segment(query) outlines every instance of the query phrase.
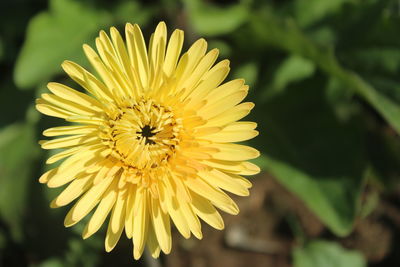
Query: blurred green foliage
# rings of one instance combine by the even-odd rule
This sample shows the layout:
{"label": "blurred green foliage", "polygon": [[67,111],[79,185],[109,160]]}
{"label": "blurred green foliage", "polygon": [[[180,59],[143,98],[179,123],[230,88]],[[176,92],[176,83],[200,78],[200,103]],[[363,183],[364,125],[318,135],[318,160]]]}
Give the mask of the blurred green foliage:
{"label": "blurred green foliage", "polygon": [[293,251],[294,265],[296,267],[346,267],[350,266],[355,267],[360,267],[365,266],[366,263],[362,256],[359,252],[353,251],[347,251],[334,242],[330,242],[321,240],[315,240],[306,245],[304,248],[298,248]]}
{"label": "blurred green foliage", "polygon": [[[400,82],[400,15],[399,2],[395,0],[318,0],[268,1],[246,0],[234,1],[210,0],[136,1],[19,0],[0,2],[0,62],[2,77],[0,83],[0,265],[13,266],[28,264],[34,266],[97,266],[100,262],[107,267],[107,260],[102,252],[102,238],[81,242],[77,230],[63,229],[62,222],[65,211],[49,211],[47,204],[55,194],[37,183],[37,178],[44,169],[45,152],[40,152],[36,143],[42,130],[54,124],[54,119],[40,118],[31,111],[35,96],[42,92],[45,83],[51,80],[66,81],[59,64],[66,58],[87,66],[81,47],[83,43],[92,44],[99,30],[114,25],[122,29],[125,22],[140,23],[147,37],[159,20],[165,20],[170,30],[177,27],[185,30],[186,46],[198,37],[206,37],[211,47],[220,48],[222,57],[230,59],[233,66],[230,78],[243,77],[251,87],[250,99],[257,104],[250,118],[258,122],[260,135],[251,143],[263,152],[257,161],[265,171],[272,173],[282,185],[301,199],[336,236],[347,236],[364,209],[359,197],[368,182],[379,184],[384,195],[399,181],[400,167]],[[337,244],[323,241],[312,241],[293,251],[295,266],[366,266],[361,254],[346,251]],[[26,250],[27,258],[14,258],[10,250]],[[125,255],[127,262],[131,262],[130,256]],[[329,263],[326,258],[336,259]]]}

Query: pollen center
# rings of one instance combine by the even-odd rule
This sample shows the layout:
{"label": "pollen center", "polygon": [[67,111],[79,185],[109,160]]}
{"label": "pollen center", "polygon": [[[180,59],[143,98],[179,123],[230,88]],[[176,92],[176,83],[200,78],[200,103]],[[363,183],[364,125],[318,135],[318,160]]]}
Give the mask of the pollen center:
{"label": "pollen center", "polygon": [[167,163],[170,157],[174,155],[176,149],[179,143],[179,137],[182,126],[179,119],[175,118],[174,114],[170,108],[157,104],[150,100],[143,100],[137,103],[134,103],[118,109],[109,121],[108,130],[108,143],[113,151],[112,155],[123,163],[127,167],[142,171],[156,168]]}
{"label": "pollen center", "polygon": [[[149,139],[155,135],[155,131],[154,133],[155,128],[148,125],[147,125],[142,128],[141,127],[141,132],[138,133],[141,134],[142,138],[145,138],[145,144],[156,144],[153,140]],[[137,139],[140,139],[140,137],[137,137]]]}

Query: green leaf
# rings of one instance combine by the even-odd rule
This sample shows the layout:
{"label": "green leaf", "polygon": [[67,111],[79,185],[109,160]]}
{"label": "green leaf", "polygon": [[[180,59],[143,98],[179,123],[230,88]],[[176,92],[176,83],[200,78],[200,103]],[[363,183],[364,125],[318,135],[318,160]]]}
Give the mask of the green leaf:
{"label": "green leaf", "polygon": [[229,33],[233,31],[243,24],[247,19],[249,15],[249,11],[246,5],[242,3],[234,5],[230,5],[225,7],[218,7],[214,5],[208,4],[202,1],[198,0],[183,0],[190,14],[189,18],[191,23],[195,30],[199,35],[206,36],[212,36]]}
{"label": "green leaf", "polygon": [[7,242],[7,240],[4,232],[0,227],[0,250],[4,250],[5,246],[6,248]]}
{"label": "green leaf", "polygon": [[235,69],[234,76],[236,78],[241,78],[245,79],[245,83],[249,85],[249,86],[253,86],[256,83],[258,74],[258,68],[256,63],[254,62],[247,62],[249,63],[244,63],[239,66]]}
{"label": "green leaf", "polygon": [[68,249],[65,255],[65,262],[67,262],[67,266],[98,266],[99,264],[101,254],[97,253],[102,250],[103,242],[102,238],[97,235],[94,239],[86,240],[90,242],[83,242],[81,238],[73,238],[69,240],[68,245]]}
{"label": "green leaf", "polygon": [[333,13],[340,9],[343,4],[351,2],[355,2],[357,0],[332,0],[328,1],[312,0],[296,0],[295,3],[295,12],[296,18],[300,25],[306,27],[320,20],[324,17]]}
{"label": "green leaf", "polygon": [[33,161],[36,156],[38,151],[35,140],[34,126],[27,124],[13,124],[4,128],[0,132],[0,215],[10,228],[15,239],[20,239],[23,227],[23,217],[26,206],[26,202],[28,194],[28,186],[30,182]]}
{"label": "green leaf", "polygon": [[355,251],[347,250],[343,248],[338,244],[334,242],[331,242],[320,240],[309,242],[304,248],[296,248],[293,253],[294,267],[361,267],[366,267],[366,262],[361,253]]}
{"label": "green leaf", "polygon": [[114,10],[113,14],[117,23],[124,23],[122,24],[129,22],[136,23],[140,25],[146,24],[153,16],[154,18],[154,8],[150,6],[143,7],[139,2],[133,1],[129,1],[125,2],[121,2]]}
{"label": "green leaf", "polygon": [[352,177],[324,178],[315,177],[304,171],[289,164],[282,160],[277,160],[264,154],[257,162],[262,168],[272,173],[277,179],[281,183],[289,190],[297,195],[320,219],[327,227],[337,235],[342,236],[348,235],[352,230],[356,213],[357,199],[360,194],[360,188]]}
{"label": "green leaf", "polygon": [[375,186],[380,189],[383,188],[392,193],[398,185],[400,177],[399,173],[400,159],[400,143],[397,135],[395,135],[391,132],[377,128],[369,133],[367,143],[368,141],[368,150],[369,160],[373,169],[370,173],[371,179]]}
{"label": "green leaf", "polygon": [[2,38],[0,38],[0,63],[3,59],[4,53],[4,47]]}
{"label": "green leaf", "polygon": [[342,76],[342,81],[348,84],[355,89],[357,93],[365,99],[369,104],[375,108],[378,113],[395,129],[397,133],[400,133],[400,105],[387,96],[382,94],[356,74],[351,72],[344,72]]}
{"label": "green leaf", "polygon": [[351,232],[358,209],[360,192],[363,184],[363,173],[365,169],[365,156],[363,150],[364,130],[356,118],[346,121],[340,121],[336,116],[319,85],[309,82],[287,90],[264,103],[256,103],[255,121],[258,121],[260,136],[256,140],[256,147],[261,148],[262,156],[259,160],[261,167],[275,176],[278,181],[295,194],[310,208],[331,231],[340,236],[344,236]]}
{"label": "green leaf", "polygon": [[31,88],[40,83],[47,80],[53,75],[61,71],[60,65],[63,60],[67,59],[82,63],[83,55],[81,48],[83,43],[92,41],[97,31],[111,22],[111,17],[107,12],[95,9],[76,1],[70,0],[50,0],[50,6],[49,11],[41,13],[32,18],[27,29],[26,40],[20,53],[17,60],[14,72],[14,80],[18,87],[23,88]]}
{"label": "green leaf", "polygon": [[220,40],[211,40],[207,42],[210,49],[217,48],[219,51],[219,57],[222,58],[228,58],[231,56],[232,50],[232,49],[228,43],[224,41]]}
{"label": "green leaf", "polygon": [[34,265],[34,267],[62,267],[66,266],[64,265],[62,260],[57,258],[51,258],[37,265]]}
{"label": "green leaf", "polygon": [[326,98],[334,110],[336,115],[339,120],[343,121],[347,121],[352,118],[354,114],[358,114],[360,109],[359,103],[353,101],[354,92],[344,87],[341,81],[334,77],[331,77],[328,81],[325,87],[325,92]]}
{"label": "green leaf", "polygon": [[344,56],[351,65],[355,67],[360,67],[364,70],[370,71],[372,73],[377,71],[381,72],[383,71],[386,73],[397,74],[400,67],[400,49],[393,47],[380,47],[373,47],[363,48],[357,47],[357,49],[352,50],[345,52]]}
{"label": "green leaf", "polygon": [[341,66],[338,62],[333,53],[333,48],[318,45],[307,37],[292,20],[281,20],[273,15],[269,12],[263,12],[260,16],[256,16],[251,25],[255,35],[259,36],[262,41],[266,44],[271,45],[288,52],[292,54],[296,54],[310,60],[323,71],[328,75],[338,79],[346,89],[355,92],[374,108],[399,134],[400,132],[400,105],[376,89],[355,73]]}
{"label": "green leaf", "polygon": [[312,61],[295,55],[292,55],[282,62],[276,71],[274,78],[273,84],[276,90],[280,91],[284,89],[287,85],[293,82],[299,81],[312,76],[315,70],[315,67]]}

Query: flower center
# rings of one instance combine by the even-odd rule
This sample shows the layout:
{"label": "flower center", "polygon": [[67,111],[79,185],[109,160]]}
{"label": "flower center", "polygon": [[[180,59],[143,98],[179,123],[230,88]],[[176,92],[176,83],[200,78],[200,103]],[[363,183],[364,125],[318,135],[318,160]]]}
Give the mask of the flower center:
{"label": "flower center", "polygon": [[140,171],[150,170],[165,165],[174,154],[180,139],[179,137],[182,127],[181,120],[177,119],[170,108],[157,104],[150,100],[142,100],[118,109],[108,122],[108,144],[113,150],[112,156],[119,160],[128,168]]}
{"label": "flower center", "polygon": [[138,135],[137,139],[140,140],[140,138],[146,138],[145,139],[145,144],[149,144],[153,145],[156,144],[154,140],[149,139],[155,135],[154,129],[155,131],[155,127],[151,127],[150,125],[147,125],[142,128],[141,127],[141,132],[137,132],[142,136],[140,137]]}

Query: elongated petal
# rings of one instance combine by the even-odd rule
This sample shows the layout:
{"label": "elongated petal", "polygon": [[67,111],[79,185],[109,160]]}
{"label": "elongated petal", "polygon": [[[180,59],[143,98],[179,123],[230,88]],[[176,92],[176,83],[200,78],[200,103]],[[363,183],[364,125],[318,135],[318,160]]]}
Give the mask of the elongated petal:
{"label": "elongated petal", "polygon": [[182,49],[184,36],[183,35],[183,31],[179,30],[175,30],[172,35],[168,44],[164,63],[163,68],[164,72],[167,77],[171,76],[171,75],[175,69],[176,65],[178,61],[181,50]]}
{"label": "elongated petal", "polygon": [[195,193],[192,193],[192,197],[193,199],[192,203],[192,207],[196,214],[203,220],[213,227],[220,230],[224,228],[224,223],[222,217],[210,202],[210,201],[199,195]]}
{"label": "elongated petal", "polygon": [[98,139],[98,137],[94,135],[89,136],[87,135],[75,135],[73,136],[60,138],[41,142],[41,145],[43,149],[54,149],[70,147],[78,145],[80,145],[91,142],[97,139]]}
{"label": "elongated petal", "polygon": [[236,122],[226,126],[221,130],[217,132],[206,135],[204,138],[213,142],[226,143],[245,141],[253,138],[258,135],[258,131],[254,130],[257,125],[251,122]]}
{"label": "elongated petal", "polygon": [[[73,62],[69,61],[63,61],[62,67],[67,74],[75,81],[84,88],[90,93],[102,100],[106,100],[108,101],[112,100],[112,95],[104,84],[95,77],[95,76],[79,65]],[[86,46],[83,47],[88,50]]]}
{"label": "elongated petal", "polygon": [[62,118],[64,119],[69,117],[75,115],[74,113],[61,108],[50,104],[46,101],[42,99],[37,99],[36,102],[36,109],[42,113],[46,115],[54,117]]}
{"label": "elongated petal", "polygon": [[203,126],[211,127],[214,126],[224,126],[241,119],[249,114],[252,109],[254,108],[254,104],[249,102],[245,102],[238,105],[214,117],[206,121],[208,122]]}
{"label": "elongated petal", "polygon": [[91,176],[87,176],[82,178],[76,179],[68,185],[68,187],[59,195],[52,201],[51,206],[51,207],[56,208],[64,206],[69,204],[70,203],[85,192],[91,185],[91,184],[93,177]]}
{"label": "elongated petal", "polygon": [[153,199],[152,198],[151,203],[152,219],[156,236],[160,247],[164,253],[168,254],[171,250],[172,243],[171,238],[171,231],[169,215],[164,213],[161,209],[160,205],[157,200]]}
{"label": "elongated petal", "polygon": [[104,194],[96,210],[87,224],[81,236],[85,239],[89,237],[99,230],[102,224],[103,224],[114,205],[118,194],[116,186],[117,182],[115,179]]}
{"label": "elongated petal", "polygon": [[125,229],[126,235],[128,238],[132,238],[133,234],[134,213],[133,210],[135,198],[137,187],[134,185],[130,185],[128,191],[127,200],[125,222]]}
{"label": "elongated petal", "polygon": [[78,104],[91,110],[94,112],[102,113],[103,111],[103,107],[98,101],[91,97],[83,93],[77,91],[65,85],[58,83],[50,82],[47,86],[50,91],[61,98]]}
{"label": "elongated petal", "polygon": [[204,118],[209,118],[214,117],[233,107],[239,103],[244,99],[247,94],[247,91],[243,90],[241,90],[227,96],[216,102],[211,104],[208,104],[199,111],[199,115],[203,117]]}
{"label": "elongated petal", "polygon": [[67,215],[65,221],[65,226],[71,226],[79,221],[85,216],[96,206],[103,194],[108,188],[114,179],[114,176],[108,177],[98,184],[94,186],[82,197],[81,197]]}
{"label": "elongated petal", "polygon": [[158,258],[161,250],[157,239],[153,225],[150,224],[148,229],[148,233],[147,246],[153,258]]}
{"label": "elongated petal", "polygon": [[138,208],[135,218],[134,216],[133,237],[134,246],[133,253],[135,259],[139,259],[143,252],[144,247],[146,243],[147,234],[148,226],[148,219],[149,215],[148,208],[148,196],[146,191],[142,190],[136,193],[135,205],[137,202]]}
{"label": "elongated petal", "polygon": [[107,252],[110,252],[115,246],[120,238],[122,232],[124,228],[125,215],[126,195],[126,191],[119,191],[117,199],[112,212],[106,236],[105,243],[105,248]]}
{"label": "elongated petal", "polygon": [[51,136],[70,135],[78,135],[89,134],[94,132],[98,129],[96,127],[88,125],[79,125],[77,126],[65,126],[57,127],[46,129],[43,133],[43,135],[51,137]]}
{"label": "elongated petal", "polygon": [[198,175],[212,185],[240,196],[248,196],[249,194],[248,187],[243,182],[238,176],[234,176],[228,175],[222,172],[215,169],[214,170],[207,172],[199,172]]}
{"label": "elongated petal", "polygon": [[219,150],[219,152],[212,154],[212,155],[214,159],[223,160],[242,161],[246,160],[253,159],[259,156],[259,152],[255,149],[251,147],[243,145],[235,144],[223,144],[215,143],[208,146]]}
{"label": "elongated petal", "polygon": [[209,159],[211,160],[203,160],[202,162],[207,165],[211,167],[216,168],[228,173],[232,173],[242,175],[254,175],[259,173],[260,172],[260,168],[256,165],[252,163],[248,162],[219,160],[213,159]]}

